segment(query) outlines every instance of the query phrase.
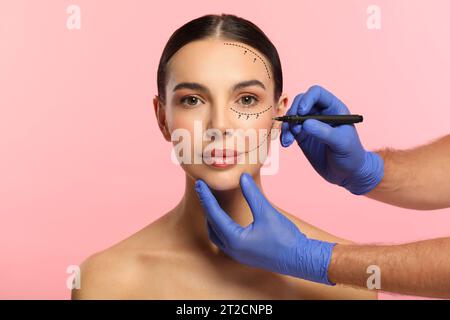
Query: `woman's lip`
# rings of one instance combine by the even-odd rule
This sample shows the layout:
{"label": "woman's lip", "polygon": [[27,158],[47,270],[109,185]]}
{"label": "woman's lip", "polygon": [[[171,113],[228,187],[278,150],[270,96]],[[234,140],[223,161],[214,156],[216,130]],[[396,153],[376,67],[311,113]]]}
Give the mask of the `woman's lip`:
{"label": "woman's lip", "polygon": [[237,157],[238,155],[238,154],[237,150],[229,149],[212,149],[211,153],[211,157],[219,157],[228,158]]}
{"label": "woman's lip", "polygon": [[212,163],[209,164],[214,167],[223,168],[233,166],[236,164],[237,164],[237,157],[229,157],[225,158],[211,158]]}
{"label": "woman's lip", "polygon": [[204,155],[204,160],[205,158],[209,161],[205,162],[205,163],[211,166],[221,168],[232,166],[236,164],[237,164],[239,156],[243,154],[244,153],[239,153],[238,151],[230,149],[212,149],[210,155]]}
{"label": "woman's lip", "polygon": [[220,158],[227,159],[239,157],[244,152],[238,152],[237,150],[231,149],[212,149],[208,152],[209,151],[203,151],[202,156],[202,158],[206,159],[215,158]]}

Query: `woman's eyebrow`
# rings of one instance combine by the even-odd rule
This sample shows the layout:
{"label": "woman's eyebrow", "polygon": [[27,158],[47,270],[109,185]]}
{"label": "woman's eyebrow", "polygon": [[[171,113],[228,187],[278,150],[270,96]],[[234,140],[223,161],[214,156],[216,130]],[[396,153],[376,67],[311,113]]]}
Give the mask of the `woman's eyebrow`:
{"label": "woman's eyebrow", "polygon": [[[199,83],[193,82],[181,82],[174,87],[173,92],[184,88],[188,89],[201,91],[207,93],[209,93],[209,89],[205,86]],[[258,86],[265,90],[266,90],[266,88],[262,82],[258,80],[254,79],[253,80],[249,80],[240,82],[236,84],[232,87],[232,91],[234,91],[250,86]]]}
{"label": "woman's eyebrow", "polygon": [[194,90],[200,91],[204,92],[209,93],[209,89],[205,86],[201,84],[193,82],[181,82],[174,87],[173,92],[184,88]]}
{"label": "woman's eyebrow", "polygon": [[233,91],[250,86],[258,86],[265,90],[266,90],[265,86],[264,85],[261,81],[254,79],[252,80],[251,80],[240,82],[234,85],[233,90]]}

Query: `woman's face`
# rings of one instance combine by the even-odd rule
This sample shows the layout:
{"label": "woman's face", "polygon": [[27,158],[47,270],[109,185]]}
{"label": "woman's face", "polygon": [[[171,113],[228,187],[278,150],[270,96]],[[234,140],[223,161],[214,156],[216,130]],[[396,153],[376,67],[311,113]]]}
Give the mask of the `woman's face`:
{"label": "woman's face", "polygon": [[161,105],[156,97],[154,102],[159,124],[166,139],[173,142],[176,154],[184,170],[195,180],[201,178],[214,190],[226,190],[238,187],[241,174],[245,172],[255,176],[263,164],[268,151],[271,139],[276,139],[281,122],[272,121],[272,117],[284,115],[286,111],[287,97],[282,95],[278,101],[274,101],[274,82],[269,62],[262,54],[246,44],[216,38],[192,42],[184,46],[171,58],[167,67],[166,105]]}

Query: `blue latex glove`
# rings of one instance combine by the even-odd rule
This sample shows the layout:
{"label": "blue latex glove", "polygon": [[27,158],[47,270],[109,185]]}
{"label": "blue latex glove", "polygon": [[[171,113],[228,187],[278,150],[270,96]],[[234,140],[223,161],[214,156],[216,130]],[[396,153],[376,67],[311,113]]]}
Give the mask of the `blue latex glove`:
{"label": "blue latex glove", "polygon": [[[303,125],[283,123],[280,138],[282,146],[288,147],[296,140],[305,155],[316,171],[327,181],[345,188],[354,194],[360,195],[368,193],[382,180],[384,173],[384,161],[377,153],[365,151],[360,141],[354,125],[342,125],[334,127],[316,120],[311,119],[304,122]],[[291,107],[286,115],[339,115],[350,114],[349,110],[340,100],[327,90],[319,86],[313,86],[304,94],[300,94],[296,96]]]}
{"label": "blue latex glove", "polygon": [[262,268],[270,271],[330,285],[335,285],[328,280],[327,274],[333,248],[335,244],[307,238],[290,220],[273,208],[258,188],[249,174],[244,173],[240,179],[240,185],[244,196],[252,212],[254,220],[251,224],[244,228],[231,219],[227,213],[222,210],[214,196],[205,182],[201,180],[196,180],[195,187],[205,211],[209,236],[212,242],[228,255],[239,262],[253,267]]}

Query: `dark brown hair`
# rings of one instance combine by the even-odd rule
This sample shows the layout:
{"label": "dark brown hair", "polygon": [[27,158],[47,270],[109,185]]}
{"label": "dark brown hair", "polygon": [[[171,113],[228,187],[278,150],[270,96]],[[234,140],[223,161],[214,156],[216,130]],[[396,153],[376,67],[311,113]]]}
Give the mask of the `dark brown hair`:
{"label": "dark brown hair", "polygon": [[269,60],[272,73],[274,80],[274,98],[276,102],[281,97],[283,83],[282,76],[282,69],[278,53],[275,47],[261,29],[251,22],[242,18],[229,14],[222,14],[220,15],[205,15],[190,21],[176,30],[169,39],[162,53],[158,67],[157,76],[158,95],[161,102],[165,105],[166,99],[166,66],[171,57],[180,49],[185,45],[191,42],[212,37],[220,37],[246,44],[256,49],[260,52]]}

